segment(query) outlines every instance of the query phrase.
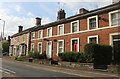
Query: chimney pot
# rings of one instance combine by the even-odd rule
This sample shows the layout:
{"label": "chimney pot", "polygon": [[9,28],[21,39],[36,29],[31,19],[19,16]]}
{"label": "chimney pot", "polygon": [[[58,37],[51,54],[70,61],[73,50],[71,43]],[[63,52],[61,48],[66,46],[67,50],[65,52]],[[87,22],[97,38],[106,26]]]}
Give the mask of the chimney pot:
{"label": "chimney pot", "polygon": [[40,26],[41,24],[41,18],[37,17],[36,18],[36,26]]}
{"label": "chimney pot", "polygon": [[24,27],[20,25],[19,27],[18,25],[19,30],[18,28],[18,33],[22,32],[23,28]]}
{"label": "chimney pot", "polygon": [[80,14],[88,13],[89,11],[84,8],[81,8],[79,11]]}
{"label": "chimney pot", "polygon": [[57,20],[59,20],[64,19],[66,14],[64,10],[60,9],[58,12]]}

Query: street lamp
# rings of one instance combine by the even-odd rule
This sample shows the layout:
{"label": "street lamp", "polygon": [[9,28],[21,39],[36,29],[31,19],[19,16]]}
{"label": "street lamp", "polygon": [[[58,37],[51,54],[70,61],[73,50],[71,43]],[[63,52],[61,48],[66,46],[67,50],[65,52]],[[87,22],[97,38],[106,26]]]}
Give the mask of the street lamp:
{"label": "street lamp", "polygon": [[5,24],[5,20],[0,19],[2,22],[3,20],[3,36],[2,34],[3,37],[1,38],[4,38],[4,32]]}

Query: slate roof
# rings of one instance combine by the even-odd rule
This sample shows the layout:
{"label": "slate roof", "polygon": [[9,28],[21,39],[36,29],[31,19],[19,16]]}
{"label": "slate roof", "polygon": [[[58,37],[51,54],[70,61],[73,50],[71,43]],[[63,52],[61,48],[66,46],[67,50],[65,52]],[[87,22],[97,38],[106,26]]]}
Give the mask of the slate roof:
{"label": "slate roof", "polygon": [[22,31],[23,32],[17,33],[15,34],[10,37],[15,37],[29,32],[32,31],[30,32],[36,31],[42,29],[49,28],[47,27],[52,27],[56,25],[59,25],[60,24],[69,22],[75,20],[82,18],[88,17],[94,15],[95,15],[106,12],[111,12],[109,11],[120,9],[120,2],[116,3],[103,7],[90,11],[87,13],[81,14],[77,14],[73,16],[71,16],[67,18],[59,20],[46,24],[39,26],[35,26]]}

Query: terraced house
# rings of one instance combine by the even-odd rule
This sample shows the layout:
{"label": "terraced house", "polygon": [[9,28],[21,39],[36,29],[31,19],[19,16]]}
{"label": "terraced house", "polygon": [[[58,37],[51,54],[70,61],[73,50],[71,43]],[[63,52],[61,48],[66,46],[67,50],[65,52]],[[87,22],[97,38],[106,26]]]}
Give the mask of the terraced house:
{"label": "terraced house", "polygon": [[90,11],[86,10],[87,9],[82,8],[79,10],[79,14],[74,15],[66,18],[65,15],[66,15],[65,10],[61,9],[58,11],[57,20],[58,21],[53,22],[43,25],[41,25],[41,18],[36,18],[36,26],[33,27],[22,31],[22,26],[19,26],[19,31],[18,33],[11,36],[11,45],[10,50],[11,48],[11,54],[15,55],[20,54],[18,55],[24,54],[28,55],[28,51],[32,51],[36,52],[37,51],[42,54],[42,53],[46,53],[47,57],[50,58],[57,59],[58,55],[58,53],[60,53],[68,51],[83,52],[84,50],[84,46],[88,43],[95,43],[99,44],[112,45],[114,48],[114,53],[119,52],[118,49],[119,48],[118,43],[120,44],[120,2],[116,3],[114,3],[107,6]]}

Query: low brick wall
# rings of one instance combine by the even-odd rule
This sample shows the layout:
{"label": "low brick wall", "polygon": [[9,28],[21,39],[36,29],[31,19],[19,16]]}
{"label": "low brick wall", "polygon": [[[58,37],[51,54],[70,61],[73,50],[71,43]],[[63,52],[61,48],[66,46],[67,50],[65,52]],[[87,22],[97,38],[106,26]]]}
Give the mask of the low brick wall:
{"label": "low brick wall", "polygon": [[60,61],[59,60],[58,65],[65,67],[73,68],[80,69],[89,70],[93,70],[93,64],[91,63],[80,63],[70,62],[66,62]]}

